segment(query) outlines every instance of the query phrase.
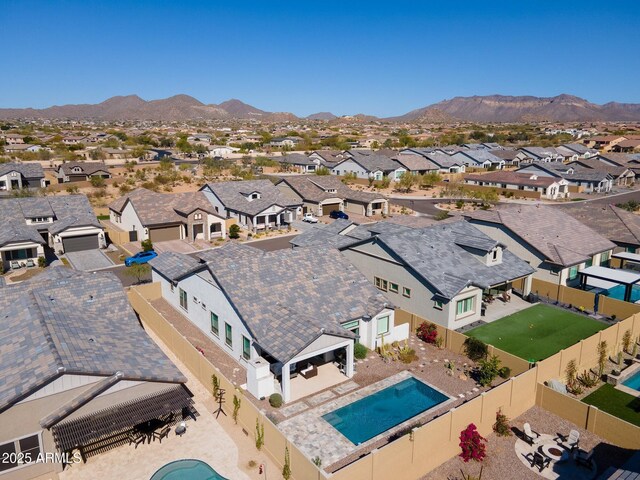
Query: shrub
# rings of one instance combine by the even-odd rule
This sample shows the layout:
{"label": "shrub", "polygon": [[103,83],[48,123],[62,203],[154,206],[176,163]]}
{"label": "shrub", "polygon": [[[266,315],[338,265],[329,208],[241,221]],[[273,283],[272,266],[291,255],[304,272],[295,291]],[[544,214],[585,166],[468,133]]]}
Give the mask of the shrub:
{"label": "shrub", "polygon": [[484,359],[480,360],[479,365],[477,371],[478,382],[482,386],[489,386],[495,378],[499,375],[500,367],[500,361],[498,357],[492,354],[488,359]]}
{"label": "shrub", "polygon": [[499,436],[504,437],[511,436],[512,434],[509,423],[509,419],[506,415],[502,413],[500,408],[496,413],[496,421],[493,426],[493,431]]}
{"label": "shrub", "polygon": [[38,259],[38,265],[41,269],[42,268],[46,267],[46,261],[45,257],[41,256],[39,256]]}
{"label": "shrub", "polygon": [[103,177],[99,176],[91,176],[90,178],[90,182],[93,187],[100,188],[105,186],[105,181]]}
{"label": "shrub", "polygon": [[283,401],[282,396],[278,393],[273,393],[269,398],[269,402],[272,407],[277,408],[281,407],[283,403]]}
{"label": "shrub", "polygon": [[499,376],[504,379],[508,379],[511,375],[511,370],[509,367],[505,366],[499,369]]}
{"label": "shrub", "polygon": [[145,240],[141,241],[141,246],[144,252],[147,252],[153,250],[153,244],[150,238]]}
{"label": "shrub", "polygon": [[427,343],[431,344],[435,344],[438,333],[437,327],[434,323],[426,322],[422,322],[417,329],[417,336],[422,340]]}
{"label": "shrub", "polygon": [[582,374],[578,375],[577,380],[583,385],[587,388],[591,388],[595,386],[598,382],[598,378],[597,377],[586,370],[584,370]]}
{"label": "shrub", "polygon": [[237,422],[239,412],[241,405],[241,398],[234,394],[233,399],[233,405],[234,405],[232,417],[234,421],[235,425]]}
{"label": "shrub", "polygon": [[418,359],[418,356],[416,355],[415,350],[407,347],[401,349],[398,356],[399,360],[404,363],[407,364],[411,363],[413,361]]}
{"label": "shrub", "polygon": [[236,239],[240,237],[240,227],[236,224],[234,224],[230,226],[229,231],[229,237],[233,239]]}
{"label": "shrub", "polygon": [[478,361],[487,357],[488,353],[488,346],[482,341],[476,338],[472,337],[468,337],[464,343],[465,352],[468,358],[474,361]]}
{"label": "shrub", "polygon": [[623,351],[629,353],[630,353],[631,344],[632,336],[631,330],[627,329],[623,335],[622,339]]}
{"label": "shrub", "polygon": [[455,204],[457,209],[462,209],[464,207],[464,203],[466,203],[462,200],[457,200]]}
{"label": "shrub", "polygon": [[434,217],[435,220],[440,221],[445,219],[449,217],[448,213],[445,211],[439,211]]}
{"label": "shrub", "polygon": [[601,378],[604,372],[606,366],[608,353],[607,355],[607,348],[608,346],[606,341],[601,341],[598,345],[597,352],[598,350],[598,377]]}
{"label": "shrub", "polygon": [[459,445],[462,450],[460,456],[466,463],[470,460],[481,461],[486,457],[486,447],[485,443],[486,439],[479,434],[475,425],[471,422],[466,429],[461,432]]}
{"label": "shrub", "polygon": [[285,454],[284,463],[283,467],[282,474],[284,480],[288,480],[291,478],[292,474],[290,462],[290,456],[288,447],[285,447]]}
{"label": "shrub", "polygon": [[264,425],[260,423],[258,418],[256,416],[255,437],[255,441],[256,447],[259,452],[264,444]]}
{"label": "shrub", "polygon": [[360,343],[356,342],[354,346],[354,357],[357,359],[365,359],[367,355],[368,351],[367,347]]}

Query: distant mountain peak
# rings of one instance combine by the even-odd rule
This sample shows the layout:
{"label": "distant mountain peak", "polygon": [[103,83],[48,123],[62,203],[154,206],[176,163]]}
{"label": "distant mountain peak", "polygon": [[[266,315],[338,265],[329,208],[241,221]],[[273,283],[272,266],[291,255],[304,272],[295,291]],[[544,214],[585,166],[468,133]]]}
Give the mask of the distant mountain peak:
{"label": "distant mountain peak", "polygon": [[306,117],[306,119],[311,120],[316,120],[329,121],[338,118],[337,116],[330,112],[319,112],[310,115]]}

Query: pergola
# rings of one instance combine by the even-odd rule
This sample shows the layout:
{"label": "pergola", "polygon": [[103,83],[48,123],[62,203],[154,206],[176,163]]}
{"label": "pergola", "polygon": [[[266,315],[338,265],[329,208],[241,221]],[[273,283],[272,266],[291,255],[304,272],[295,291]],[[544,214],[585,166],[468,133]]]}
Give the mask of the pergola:
{"label": "pergola", "polygon": [[581,288],[585,291],[588,284],[589,279],[599,280],[600,285],[590,285],[593,286],[607,288],[611,288],[611,284],[618,285],[624,285],[625,289],[624,297],[624,301],[630,302],[633,288],[634,285],[640,283],[640,273],[627,270],[615,269],[599,266],[591,266],[580,271],[581,281]]}
{"label": "pergola", "polygon": [[612,258],[620,260],[620,264],[619,268],[624,269],[625,267],[625,263],[628,262],[635,264],[638,267],[640,267],[640,254],[633,253],[627,252],[620,252],[612,254]]}

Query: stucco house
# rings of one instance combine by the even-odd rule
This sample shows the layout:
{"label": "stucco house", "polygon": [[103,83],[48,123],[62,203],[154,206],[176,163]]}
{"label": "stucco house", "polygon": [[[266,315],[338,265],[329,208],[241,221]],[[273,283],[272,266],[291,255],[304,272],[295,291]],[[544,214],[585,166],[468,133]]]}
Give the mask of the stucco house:
{"label": "stucco house", "polygon": [[151,261],[153,281],[161,283],[162,297],[177,311],[184,315],[246,371],[246,384],[241,386],[259,399],[280,392],[285,402],[298,397],[297,382],[304,382],[305,375],[322,375],[323,371],[340,372],[345,380],[354,374],[353,348],[356,340],[373,349],[383,341],[408,339],[408,324],[395,325],[392,304],[370,284],[364,276],[335,250],[323,249],[300,249],[265,252],[248,246],[229,244],[202,253],[199,260],[177,253],[164,253]]}
{"label": "stucco house", "polygon": [[355,150],[349,152],[342,161],[337,164],[330,170],[333,175],[343,176],[348,173],[354,173],[356,178],[367,179],[381,180],[386,177],[393,181],[399,180],[402,175],[407,171],[402,165],[388,157],[378,153],[369,151],[359,151]]}
{"label": "stucco house", "polygon": [[464,164],[468,167],[479,168],[483,168],[487,169],[492,168],[499,170],[504,168],[505,164],[505,160],[494,155],[493,155],[491,151],[479,149],[480,150],[461,150],[451,155],[451,158]]}
{"label": "stucco house", "polygon": [[563,178],[573,187],[579,192],[589,193],[596,192],[601,193],[610,191],[613,185],[613,176],[606,171],[591,169],[573,165],[567,165],[561,162],[553,162],[549,163],[539,162],[535,162],[524,165],[516,171],[519,173],[535,174],[539,177],[545,177]]}
{"label": "stucco house", "polygon": [[11,268],[12,262],[18,262],[21,266],[30,260],[37,262],[38,257],[45,256],[45,246],[57,253],[79,251],[107,247],[103,228],[98,221],[86,196],[82,195],[68,195],[70,196],[11,198],[0,201],[0,254],[5,270]]}
{"label": "stucco house", "polygon": [[407,165],[409,161],[408,156],[412,155],[422,157],[428,162],[423,168],[419,163],[413,167],[414,171],[419,171],[423,169],[426,171],[436,170],[442,173],[464,173],[466,169],[465,162],[452,158],[449,154],[442,152],[432,148],[408,148],[400,151],[400,153],[396,158],[397,161],[411,170],[410,165]]}
{"label": "stucco house", "polygon": [[523,173],[508,171],[497,171],[484,174],[472,174],[464,176],[464,183],[470,185],[474,185],[497,188],[504,192],[511,190],[516,195],[520,192],[539,192],[539,198],[545,198],[551,200],[555,200],[559,198],[569,198],[569,193],[568,186],[569,182],[563,178],[559,178],[547,176],[539,176],[534,173]]}
{"label": "stucco house", "polygon": [[[0,340],[0,449],[4,457],[0,465],[0,477],[7,480],[19,480],[27,478],[57,478],[63,467],[62,461],[44,458],[44,454],[67,454],[70,461],[79,461],[126,443],[136,424],[163,417],[170,424],[183,420],[183,411],[196,416],[191,393],[184,386],[186,379],[142,329],[116,276],[111,273],[82,273],[63,267],[50,267],[34,278],[12,285],[0,284],[0,309],[6,314],[2,321]],[[26,461],[18,463],[19,455]]]}
{"label": "stucco house", "polygon": [[534,277],[557,285],[576,286],[579,281],[579,271],[592,265],[607,265],[616,245],[599,233],[590,228],[558,207],[539,205],[506,205],[490,211],[481,211],[465,212],[464,216],[479,230],[508,247],[510,251],[529,263],[535,270]]}
{"label": "stucco house", "polygon": [[213,206],[215,213],[226,219],[235,219],[241,227],[253,231],[280,228],[289,224],[302,213],[302,203],[285,196],[270,180],[250,180],[248,181],[209,183],[199,189]]}
{"label": "stucco house", "polygon": [[32,190],[46,187],[44,171],[40,163],[36,162],[10,162],[8,163],[0,163],[0,195],[10,193],[15,190],[28,189]]}
{"label": "stucco house", "polygon": [[154,192],[143,188],[139,188],[119,198],[109,205],[110,221],[122,230],[129,232],[129,241],[140,241],[149,239],[154,242],[177,240],[186,240],[192,242],[199,240],[208,241],[217,238],[226,238],[226,225],[224,217],[216,211],[207,198],[202,192],[166,193]]}
{"label": "stucco house", "polygon": [[276,162],[280,163],[283,169],[288,170],[292,172],[304,174],[307,173],[314,173],[321,164],[320,160],[316,158],[311,158],[301,153],[293,153],[278,157],[273,158]]}
{"label": "stucco house", "polygon": [[287,176],[281,179],[275,186],[294,202],[303,204],[303,213],[309,212],[319,216],[327,215],[332,211],[337,210],[367,216],[379,214],[388,214],[388,200],[380,194],[353,190],[344,184],[335,176],[324,175],[320,176],[316,175],[306,176]]}
{"label": "stucco house", "polygon": [[57,177],[58,183],[63,183],[81,181],[89,181],[93,177],[100,177],[104,179],[112,178],[107,166],[102,162],[67,162],[58,166],[57,171]]}

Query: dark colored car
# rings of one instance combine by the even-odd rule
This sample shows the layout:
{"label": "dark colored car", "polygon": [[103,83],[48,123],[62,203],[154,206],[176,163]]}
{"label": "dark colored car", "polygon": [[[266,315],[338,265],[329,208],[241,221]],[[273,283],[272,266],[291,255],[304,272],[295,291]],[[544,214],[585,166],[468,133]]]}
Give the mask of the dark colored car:
{"label": "dark colored car", "polygon": [[349,216],[345,213],[341,211],[337,210],[333,210],[335,211],[331,211],[329,215],[331,219],[343,219],[348,220],[349,218]]}
{"label": "dark colored car", "polygon": [[125,266],[129,267],[134,264],[143,264],[158,256],[156,252],[152,250],[145,252],[140,252],[132,256],[125,259]]}

